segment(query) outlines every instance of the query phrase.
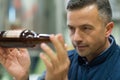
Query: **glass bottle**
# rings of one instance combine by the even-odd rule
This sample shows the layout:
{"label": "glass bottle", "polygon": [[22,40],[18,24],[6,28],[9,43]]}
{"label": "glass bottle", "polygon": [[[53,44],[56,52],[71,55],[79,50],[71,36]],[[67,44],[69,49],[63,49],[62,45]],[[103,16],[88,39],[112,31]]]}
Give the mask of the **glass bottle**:
{"label": "glass bottle", "polygon": [[38,34],[35,32],[31,30],[8,30],[6,31],[1,31],[0,34],[0,47],[11,48],[23,48],[30,47],[34,47],[38,44],[42,43],[43,42],[47,43],[50,42],[49,36],[51,35],[47,34]]}

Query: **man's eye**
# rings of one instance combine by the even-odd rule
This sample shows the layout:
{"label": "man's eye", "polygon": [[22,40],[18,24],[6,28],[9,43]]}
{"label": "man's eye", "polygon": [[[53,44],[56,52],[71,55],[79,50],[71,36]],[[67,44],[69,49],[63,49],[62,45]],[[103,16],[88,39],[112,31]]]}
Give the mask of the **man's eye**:
{"label": "man's eye", "polygon": [[86,33],[90,33],[93,29],[92,27],[88,26],[83,26],[81,30]]}
{"label": "man's eye", "polygon": [[88,31],[93,29],[93,26],[85,24],[86,25],[84,25],[80,28],[85,31],[87,30]]}
{"label": "man's eye", "polygon": [[74,28],[70,26],[68,27],[70,31],[74,30]]}
{"label": "man's eye", "polygon": [[90,30],[92,28],[88,27],[83,27],[84,30]]}
{"label": "man's eye", "polygon": [[71,34],[73,34],[75,32],[75,28],[74,28],[70,26],[68,27]]}
{"label": "man's eye", "polygon": [[73,30],[73,28],[71,27],[68,28],[71,30]]}

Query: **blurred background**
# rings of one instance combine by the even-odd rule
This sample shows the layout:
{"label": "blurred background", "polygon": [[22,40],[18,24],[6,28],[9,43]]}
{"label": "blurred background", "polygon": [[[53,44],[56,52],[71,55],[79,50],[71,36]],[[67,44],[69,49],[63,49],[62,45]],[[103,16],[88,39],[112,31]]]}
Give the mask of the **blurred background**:
{"label": "blurred background", "polygon": [[[69,47],[69,49],[72,49],[72,46],[69,37],[66,25],[66,15],[65,6],[66,0],[0,0],[0,31],[5,30],[6,30],[14,28],[23,28],[33,30],[38,33],[53,34],[62,33],[64,36],[65,40]],[[42,50],[40,49],[28,49],[31,57],[31,63],[30,76],[30,80],[36,80],[34,79],[41,75],[41,73],[45,70],[45,66],[41,60],[40,61],[39,54]],[[115,27],[112,34],[113,34],[118,44],[120,45],[120,9],[120,0],[110,0],[111,6],[112,6],[113,14],[113,19],[115,23]],[[11,76],[7,73],[5,69],[0,65],[0,80],[12,80]],[[16,27],[12,27],[12,25],[18,26]]]}

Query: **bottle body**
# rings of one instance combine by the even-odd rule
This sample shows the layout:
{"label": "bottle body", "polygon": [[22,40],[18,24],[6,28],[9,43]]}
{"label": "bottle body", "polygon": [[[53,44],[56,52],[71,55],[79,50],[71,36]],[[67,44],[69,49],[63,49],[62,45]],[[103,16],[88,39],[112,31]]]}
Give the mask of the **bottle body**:
{"label": "bottle body", "polygon": [[47,34],[38,34],[33,31],[29,30],[11,30],[7,31],[4,31],[0,32],[0,47],[11,48],[21,48],[34,47],[39,44],[43,42],[46,42],[44,43],[49,42],[50,42],[49,35]]}

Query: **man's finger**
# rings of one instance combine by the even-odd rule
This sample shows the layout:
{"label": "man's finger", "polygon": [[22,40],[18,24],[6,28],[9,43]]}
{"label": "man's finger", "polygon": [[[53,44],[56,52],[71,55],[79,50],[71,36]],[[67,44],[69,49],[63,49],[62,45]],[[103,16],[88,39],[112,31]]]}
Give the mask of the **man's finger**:
{"label": "man's finger", "polygon": [[46,68],[48,71],[52,70],[52,65],[48,59],[47,56],[44,55],[44,53],[40,53],[40,60],[41,58],[46,66]]}
{"label": "man's finger", "polygon": [[[63,40],[59,40],[59,37],[62,37],[61,35],[57,35],[57,37],[53,35],[51,35],[50,38],[56,50],[57,55],[60,60],[64,60],[67,56],[66,51],[64,44],[64,41]],[[63,38],[61,38],[61,39],[62,39]]]}
{"label": "man's finger", "polygon": [[58,60],[55,54],[51,48],[47,45],[44,43],[43,44],[42,42],[41,47],[44,51],[46,55],[50,58],[50,60],[52,63],[54,67],[58,67],[58,63],[59,65]]}

